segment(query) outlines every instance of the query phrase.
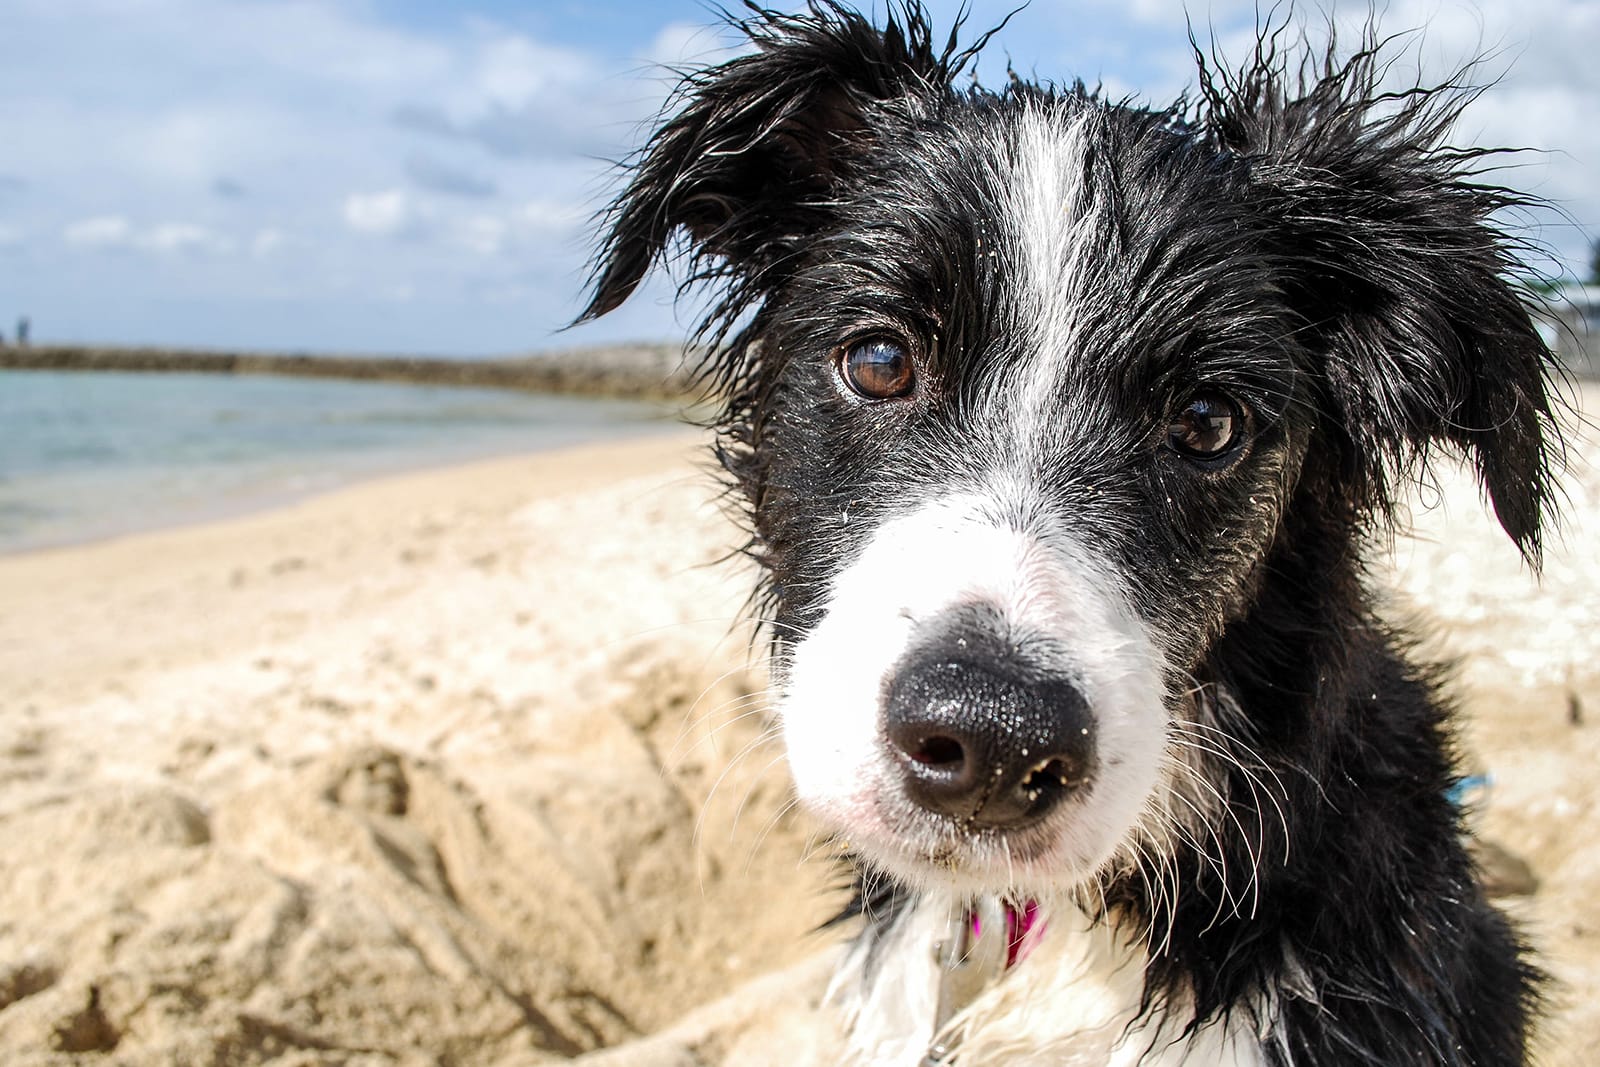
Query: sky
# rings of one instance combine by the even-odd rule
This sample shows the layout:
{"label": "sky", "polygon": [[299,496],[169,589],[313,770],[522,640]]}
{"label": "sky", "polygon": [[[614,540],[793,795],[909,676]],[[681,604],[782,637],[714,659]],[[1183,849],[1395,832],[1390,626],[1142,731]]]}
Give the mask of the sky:
{"label": "sky", "polygon": [[[616,184],[615,162],[637,146],[674,84],[672,69],[727,57],[732,42],[709,5],[691,0],[2,0],[0,33],[0,332],[10,338],[17,315],[30,316],[35,340],[335,352],[491,355],[623,340],[673,340],[686,329],[661,277],[602,322],[563,331],[580,304],[596,214]],[[1483,54],[1482,78],[1498,80],[1465,114],[1455,141],[1532,148],[1497,179],[1555,202],[1562,210],[1517,220],[1557,256],[1540,267],[1588,275],[1590,237],[1600,225],[1600,0],[1391,0],[1381,12],[1384,31],[1424,30],[1400,41],[1412,71],[1436,78]],[[1195,81],[1185,20],[1231,55],[1243,56],[1256,16],[1256,1],[1034,0],[990,43],[978,70],[984,84],[1002,84],[1007,60],[1021,73],[1061,82],[1077,78],[1164,105]],[[1015,3],[969,0],[974,31],[1001,21]],[[957,14],[958,0],[928,2],[941,31]],[[1366,16],[1365,1],[1332,5],[1339,22]]]}

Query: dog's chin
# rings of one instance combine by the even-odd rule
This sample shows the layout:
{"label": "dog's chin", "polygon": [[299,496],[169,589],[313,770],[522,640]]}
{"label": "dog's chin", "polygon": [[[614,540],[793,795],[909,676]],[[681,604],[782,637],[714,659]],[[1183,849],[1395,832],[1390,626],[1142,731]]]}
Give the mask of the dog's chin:
{"label": "dog's chin", "polygon": [[869,817],[844,817],[825,811],[817,812],[833,827],[840,846],[861,865],[912,889],[937,890],[963,897],[992,895],[1015,899],[1042,898],[1068,892],[1092,880],[1114,853],[1117,841],[1087,840],[1080,813],[1068,810],[1036,824],[1012,830],[964,827],[959,821],[924,811],[903,797],[888,796],[869,804]]}

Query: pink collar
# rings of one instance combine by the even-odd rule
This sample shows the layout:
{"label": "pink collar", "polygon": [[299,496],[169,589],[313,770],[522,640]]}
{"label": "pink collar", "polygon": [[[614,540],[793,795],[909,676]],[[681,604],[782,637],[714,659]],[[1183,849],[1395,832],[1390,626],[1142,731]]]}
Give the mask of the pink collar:
{"label": "pink collar", "polygon": [[[1003,906],[1004,923],[1006,935],[1006,969],[1013,967],[1031,952],[1039,938],[1029,936],[1037,925],[1041,937],[1047,924],[1040,919],[1038,903],[1028,899],[1019,909],[1014,903],[1006,902]],[[982,913],[979,908],[975,907],[967,912],[971,927],[972,935],[975,940],[982,937]]]}
{"label": "pink collar", "polygon": [[[1020,906],[989,897],[974,902],[967,910],[955,916],[945,936],[934,945],[934,954],[940,968],[936,1010],[933,1022],[934,1040],[923,1062],[926,1067],[944,1064],[953,1053],[945,1028],[955,1016],[973,1002],[993,982],[1028,955],[1044,933],[1046,925],[1036,901],[1028,900]],[[986,924],[991,931],[1004,930],[1004,938],[983,935]]]}

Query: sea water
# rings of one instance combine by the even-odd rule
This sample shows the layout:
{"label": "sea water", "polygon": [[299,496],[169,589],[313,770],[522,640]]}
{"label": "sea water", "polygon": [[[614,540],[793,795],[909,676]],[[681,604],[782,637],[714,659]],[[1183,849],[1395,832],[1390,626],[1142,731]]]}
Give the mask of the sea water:
{"label": "sea water", "polygon": [[670,412],[640,403],[427,385],[234,375],[0,370],[0,553],[55,546],[240,513],[385,473],[662,431]]}

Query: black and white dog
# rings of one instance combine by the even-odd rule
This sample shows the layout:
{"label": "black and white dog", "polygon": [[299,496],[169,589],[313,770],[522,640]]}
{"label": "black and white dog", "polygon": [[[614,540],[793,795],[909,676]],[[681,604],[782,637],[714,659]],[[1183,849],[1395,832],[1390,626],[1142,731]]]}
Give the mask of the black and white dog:
{"label": "black and white dog", "polygon": [[745,54],[685,77],[675,107],[638,155],[609,214],[586,319],[617,308],[658,261],[679,250],[713,298],[701,339],[721,409],[718,454],[747,506],[778,654],[782,728],[799,797],[835,831],[856,865],[865,928],[840,987],[854,1008],[856,1058],[878,1064],[1520,1064],[1536,980],[1516,936],[1481,892],[1448,792],[1455,779],[1446,699],[1371,608],[1362,551],[1389,526],[1400,489],[1444,445],[1471,459],[1503,528],[1535,564],[1551,485],[1548,355],[1509,276],[1515,248],[1493,220],[1516,196],[1473,180],[1480,155],[1441,144],[1468,93],[1454,87],[1386,94],[1375,38],[1347,62],[1321,55],[1290,64],[1265,30],[1252,62],[1232,73],[1201,60],[1198,100],[1162,110],[1019,81],[991,93],[960,77],[977,50],[937,39],[923,10],[908,0],[881,26],[823,0],[798,15],[753,10]]}

